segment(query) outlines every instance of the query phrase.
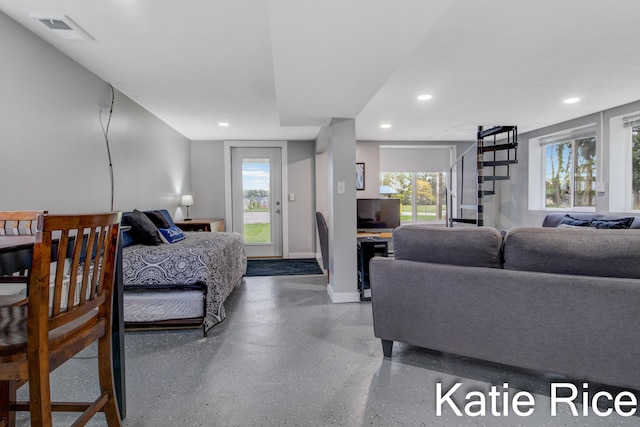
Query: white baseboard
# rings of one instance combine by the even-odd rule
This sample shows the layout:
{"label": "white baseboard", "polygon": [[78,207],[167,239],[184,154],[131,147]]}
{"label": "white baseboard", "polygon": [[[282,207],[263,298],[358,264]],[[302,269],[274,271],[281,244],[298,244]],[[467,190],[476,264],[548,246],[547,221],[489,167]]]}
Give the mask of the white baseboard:
{"label": "white baseboard", "polygon": [[305,258],[317,258],[316,253],[310,252],[312,253],[289,253],[288,258],[288,259]]}
{"label": "white baseboard", "polygon": [[359,292],[337,293],[334,292],[330,283],[327,287],[327,292],[333,304],[334,303],[343,303],[356,302],[360,302],[360,297]]}

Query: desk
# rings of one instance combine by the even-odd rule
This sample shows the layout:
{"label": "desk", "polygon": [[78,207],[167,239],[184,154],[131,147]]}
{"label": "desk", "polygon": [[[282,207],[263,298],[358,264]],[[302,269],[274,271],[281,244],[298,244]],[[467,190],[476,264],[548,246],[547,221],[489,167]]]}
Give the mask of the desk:
{"label": "desk", "polygon": [[388,240],[384,238],[369,236],[367,237],[359,237],[357,240],[357,255],[358,287],[361,301],[371,301],[371,296],[369,266],[370,260],[376,256],[382,256],[387,257],[389,253],[388,250]]}
{"label": "desk", "polygon": [[391,239],[392,237],[392,232],[372,233],[374,232],[358,232],[357,234],[357,238],[366,237],[377,237],[385,239]]}
{"label": "desk", "polygon": [[[125,373],[124,340],[123,295],[122,250],[122,239],[119,239],[116,262],[115,282],[113,292],[112,321],[112,348],[114,372],[115,391],[122,420],[126,415],[126,396]],[[0,243],[0,275],[8,275],[21,270],[30,269],[32,264],[33,247],[35,240],[35,235],[12,237],[13,243]]]}

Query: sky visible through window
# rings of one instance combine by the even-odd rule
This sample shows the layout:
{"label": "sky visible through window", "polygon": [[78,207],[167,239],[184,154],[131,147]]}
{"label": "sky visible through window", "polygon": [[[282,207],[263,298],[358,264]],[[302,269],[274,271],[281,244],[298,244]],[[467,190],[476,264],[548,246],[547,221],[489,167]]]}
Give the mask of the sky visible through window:
{"label": "sky visible through window", "polygon": [[244,159],[242,166],[243,190],[263,190],[270,191],[270,165],[268,159]]}

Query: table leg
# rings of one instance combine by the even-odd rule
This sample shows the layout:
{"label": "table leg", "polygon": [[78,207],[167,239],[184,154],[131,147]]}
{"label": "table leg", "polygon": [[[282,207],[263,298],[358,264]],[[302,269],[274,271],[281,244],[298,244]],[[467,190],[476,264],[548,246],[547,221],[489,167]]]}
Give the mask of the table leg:
{"label": "table leg", "polygon": [[126,414],[126,393],[125,370],[124,337],[123,293],[122,250],[122,239],[119,239],[118,252],[116,263],[115,281],[113,294],[112,317],[112,347],[115,391],[121,418],[125,420]]}

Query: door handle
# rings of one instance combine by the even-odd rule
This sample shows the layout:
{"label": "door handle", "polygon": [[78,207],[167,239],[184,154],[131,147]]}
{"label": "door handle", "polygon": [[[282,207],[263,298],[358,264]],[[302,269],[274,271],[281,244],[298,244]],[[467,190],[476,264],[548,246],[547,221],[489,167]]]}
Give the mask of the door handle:
{"label": "door handle", "polygon": [[280,214],[278,213],[280,213],[280,209],[276,209],[276,213]]}

